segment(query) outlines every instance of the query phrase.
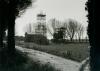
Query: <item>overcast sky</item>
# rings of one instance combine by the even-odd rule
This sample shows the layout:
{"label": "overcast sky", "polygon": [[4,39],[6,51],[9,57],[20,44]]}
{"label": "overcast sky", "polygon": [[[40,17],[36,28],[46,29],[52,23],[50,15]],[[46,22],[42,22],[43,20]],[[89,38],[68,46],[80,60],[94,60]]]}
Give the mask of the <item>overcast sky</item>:
{"label": "overcast sky", "polygon": [[67,19],[71,18],[76,20],[81,23],[85,26],[87,26],[87,20],[86,16],[87,12],[85,10],[85,2],[88,0],[38,0],[34,3],[33,4],[29,9],[26,10],[26,11],[22,16],[16,19],[16,34],[19,35],[24,35],[25,31],[25,28],[26,24],[32,23],[34,26],[34,24],[36,21],[36,17],[37,13],[40,13],[42,11],[46,13],[47,17],[47,21],[52,18],[57,18],[58,20],[65,21]]}

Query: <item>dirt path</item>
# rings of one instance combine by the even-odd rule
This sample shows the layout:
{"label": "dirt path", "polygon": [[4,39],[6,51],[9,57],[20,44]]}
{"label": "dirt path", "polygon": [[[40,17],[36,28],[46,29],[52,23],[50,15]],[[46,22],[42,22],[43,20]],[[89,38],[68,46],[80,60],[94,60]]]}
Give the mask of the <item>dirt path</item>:
{"label": "dirt path", "polygon": [[34,50],[32,49],[23,48],[16,46],[17,49],[23,51],[23,52],[27,52],[29,57],[33,59],[42,63],[49,63],[62,71],[79,71],[81,65],[82,64],[71,60],[66,59],[53,55],[43,52]]}
{"label": "dirt path", "polygon": [[90,71],[89,68],[89,58],[86,58],[85,60],[81,62],[81,64],[80,71]]}

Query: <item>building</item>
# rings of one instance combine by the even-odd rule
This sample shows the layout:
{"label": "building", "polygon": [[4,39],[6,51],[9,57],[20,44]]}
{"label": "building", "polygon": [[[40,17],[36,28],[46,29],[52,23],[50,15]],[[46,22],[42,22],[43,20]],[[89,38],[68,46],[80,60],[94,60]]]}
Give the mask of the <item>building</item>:
{"label": "building", "polygon": [[37,44],[44,45],[48,45],[49,44],[49,40],[44,36],[40,34],[31,34],[25,33],[25,42],[27,42],[32,43],[32,42]]}
{"label": "building", "polygon": [[30,25],[29,26],[29,32],[26,32],[25,35],[25,42],[34,42],[34,43],[46,45],[50,43],[49,42],[46,35],[47,34],[46,21],[46,15],[42,13],[38,13],[40,14],[37,14],[37,24],[36,22],[37,25],[35,27],[35,33],[32,33],[32,30],[30,29],[32,29]]}

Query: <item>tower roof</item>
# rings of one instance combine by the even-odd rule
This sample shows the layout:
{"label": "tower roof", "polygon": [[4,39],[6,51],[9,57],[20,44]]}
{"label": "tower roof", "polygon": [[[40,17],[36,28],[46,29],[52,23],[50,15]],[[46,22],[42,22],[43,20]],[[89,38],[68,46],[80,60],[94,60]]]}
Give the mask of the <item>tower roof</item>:
{"label": "tower roof", "polygon": [[42,12],[38,14],[37,13],[37,17],[45,17],[47,15]]}

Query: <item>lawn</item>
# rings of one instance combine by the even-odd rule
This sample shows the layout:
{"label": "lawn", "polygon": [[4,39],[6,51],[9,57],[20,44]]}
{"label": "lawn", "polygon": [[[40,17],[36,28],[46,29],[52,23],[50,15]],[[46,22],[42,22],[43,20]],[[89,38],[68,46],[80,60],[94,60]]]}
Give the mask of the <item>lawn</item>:
{"label": "lawn", "polygon": [[89,56],[89,47],[88,49],[89,43],[75,43],[61,44],[57,44],[43,45],[39,45],[32,43],[24,43],[23,45],[21,44],[16,44],[22,46],[26,48],[29,48],[41,51],[45,52],[59,56],[69,59],[74,60],[80,62],[85,59]]}

